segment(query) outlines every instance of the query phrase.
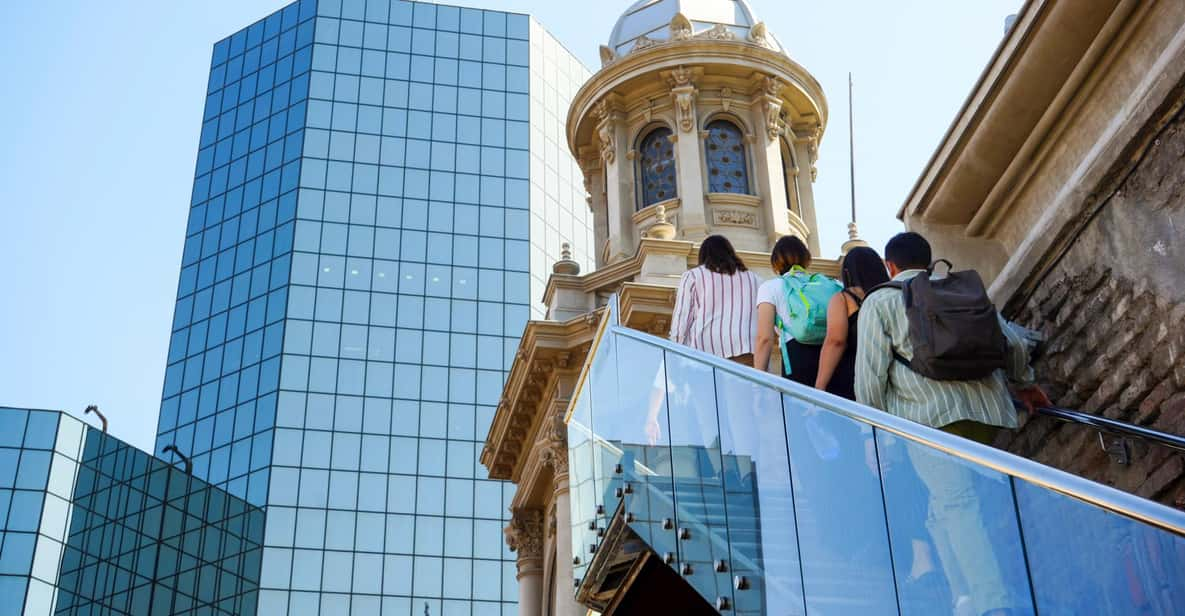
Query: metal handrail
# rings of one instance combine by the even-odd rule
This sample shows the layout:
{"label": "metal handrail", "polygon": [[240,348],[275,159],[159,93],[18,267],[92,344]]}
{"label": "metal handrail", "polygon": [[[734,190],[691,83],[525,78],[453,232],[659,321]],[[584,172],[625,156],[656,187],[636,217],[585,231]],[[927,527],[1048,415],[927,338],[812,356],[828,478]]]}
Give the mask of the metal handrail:
{"label": "metal handrail", "polygon": [[1035,413],[1064,422],[1088,426],[1103,432],[1124,437],[1130,437],[1158,444],[1185,453],[1185,437],[1156,430],[1142,426],[1062,407],[1051,406],[1034,408]]}
{"label": "metal handrail", "polygon": [[[932,428],[777,376],[652,335],[619,324],[616,313],[617,305],[614,296],[609,302],[601,333],[613,332],[709,365],[715,368],[881,430],[968,461],[1143,522],[1185,537],[1185,513],[1155,502],[974,441]],[[570,399],[566,419],[570,420],[577,401],[587,385],[587,374],[601,345],[599,335],[586,359],[580,380]]]}

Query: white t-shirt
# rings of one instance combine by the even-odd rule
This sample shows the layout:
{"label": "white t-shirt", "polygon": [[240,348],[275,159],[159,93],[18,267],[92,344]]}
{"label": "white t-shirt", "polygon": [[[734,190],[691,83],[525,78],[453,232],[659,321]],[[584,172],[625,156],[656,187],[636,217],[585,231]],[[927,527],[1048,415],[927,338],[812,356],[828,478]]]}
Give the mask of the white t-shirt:
{"label": "white t-shirt", "polygon": [[[788,304],[786,300],[784,282],[780,276],[766,281],[761,284],[758,290],[757,297],[757,305],[766,304],[774,305],[777,316],[785,323],[789,323],[790,318]],[[779,333],[775,326],[775,334],[779,336],[779,341],[784,343]]]}

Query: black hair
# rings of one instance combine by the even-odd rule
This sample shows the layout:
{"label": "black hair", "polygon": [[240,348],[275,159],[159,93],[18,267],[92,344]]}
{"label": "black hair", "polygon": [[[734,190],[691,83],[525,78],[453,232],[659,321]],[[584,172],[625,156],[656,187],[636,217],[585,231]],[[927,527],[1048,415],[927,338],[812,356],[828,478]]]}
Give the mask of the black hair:
{"label": "black hair", "polygon": [[785,274],[795,265],[805,268],[809,267],[812,259],[811,253],[805,243],[799,238],[795,236],[782,236],[775,244],[771,252],[771,264],[774,270],[780,275]]}
{"label": "black hair", "polygon": [[890,239],[885,248],[885,260],[895,265],[902,270],[913,269],[927,269],[932,262],[932,253],[930,244],[923,236],[915,232],[902,232]]}
{"label": "black hair", "polygon": [[747,267],[740,259],[728,239],[720,235],[712,235],[704,239],[700,247],[698,258],[698,264],[704,266],[710,271],[721,274],[732,275],[738,272],[747,271]]}
{"label": "black hair", "polygon": [[862,246],[851,249],[843,258],[841,265],[841,280],[846,288],[860,288],[866,293],[870,291],[877,286],[885,283],[890,280],[883,261],[874,249]]}

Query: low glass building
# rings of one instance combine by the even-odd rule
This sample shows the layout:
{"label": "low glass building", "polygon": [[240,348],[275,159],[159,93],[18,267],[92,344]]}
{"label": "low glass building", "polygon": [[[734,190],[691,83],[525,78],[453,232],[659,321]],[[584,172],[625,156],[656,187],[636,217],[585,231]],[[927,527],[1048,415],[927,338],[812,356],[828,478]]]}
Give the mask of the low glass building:
{"label": "low glass building", "polygon": [[262,510],[68,415],[53,411],[0,408],[0,615],[167,614],[255,614],[265,518]]}

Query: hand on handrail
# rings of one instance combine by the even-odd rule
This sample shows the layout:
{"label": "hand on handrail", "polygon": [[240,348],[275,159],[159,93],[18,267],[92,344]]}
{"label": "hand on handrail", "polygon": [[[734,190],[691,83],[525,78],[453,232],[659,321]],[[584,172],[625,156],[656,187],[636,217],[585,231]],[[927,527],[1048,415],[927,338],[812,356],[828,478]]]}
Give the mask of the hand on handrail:
{"label": "hand on handrail", "polygon": [[1014,390],[1013,394],[1016,401],[1020,403],[1030,414],[1037,408],[1051,407],[1053,404],[1043,390],[1037,385],[1032,385]]}

